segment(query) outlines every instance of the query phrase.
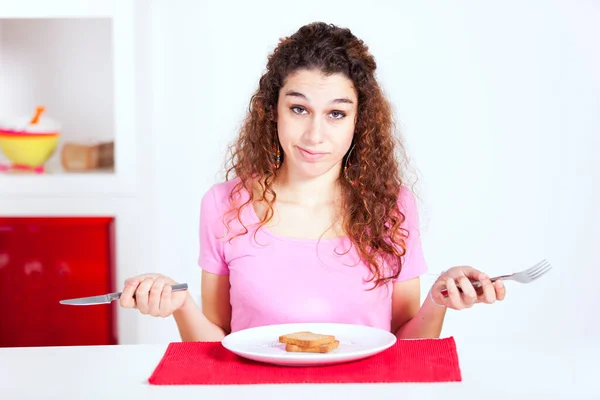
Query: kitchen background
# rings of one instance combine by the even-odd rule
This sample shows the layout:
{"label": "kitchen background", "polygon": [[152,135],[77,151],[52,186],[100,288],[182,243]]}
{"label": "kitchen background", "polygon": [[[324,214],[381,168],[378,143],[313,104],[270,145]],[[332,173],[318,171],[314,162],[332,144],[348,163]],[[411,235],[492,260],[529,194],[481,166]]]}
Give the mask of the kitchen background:
{"label": "kitchen background", "polygon": [[270,1],[104,0],[1,0],[0,5],[0,128],[30,121],[41,106],[40,126],[61,128],[55,148],[41,169],[19,169],[4,151],[0,161],[0,346],[19,346],[164,342],[179,340],[174,320],[149,318],[114,305],[82,308],[57,305],[59,299],[119,291],[125,278],[144,272],[160,272],[187,283],[199,302],[200,271],[197,265],[199,203],[204,192],[223,177],[221,169],[227,144],[235,135],[268,56],[278,39],[310,21],[323,20],[349,27],[369,45],[379,64],[379,77],[396,110],[416,174],[424,247],[431,268],[421,282],[425,294],[439,272],[453,265],[471,265],[494,275],[517,271],[547,257],[555,270],[531,286],[509,283],[505,302],[448,314],[442,335],[525,338],[531,340],[593,336],[600,328],[597,317],[600,273],[595,252],[600,244],[600,156],[600,57],[595,38],[600,37],[600,3],[583,1],[493,2],[446,2],[435,6],[415,1],[367,1],[281,3]]}

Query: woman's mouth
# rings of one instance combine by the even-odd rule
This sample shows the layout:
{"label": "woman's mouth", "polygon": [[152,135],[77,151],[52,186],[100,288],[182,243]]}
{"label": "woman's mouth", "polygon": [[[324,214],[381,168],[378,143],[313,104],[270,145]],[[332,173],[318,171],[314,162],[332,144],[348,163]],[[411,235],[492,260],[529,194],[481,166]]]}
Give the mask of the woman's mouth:
{"label": "woman's mouth", "polygon": [[308,161],[317,161],[326,155],[328,153],[319,152],[312,150],[305,149],[300,147],[295,147],[298,149],[300,156],[304,159]]}

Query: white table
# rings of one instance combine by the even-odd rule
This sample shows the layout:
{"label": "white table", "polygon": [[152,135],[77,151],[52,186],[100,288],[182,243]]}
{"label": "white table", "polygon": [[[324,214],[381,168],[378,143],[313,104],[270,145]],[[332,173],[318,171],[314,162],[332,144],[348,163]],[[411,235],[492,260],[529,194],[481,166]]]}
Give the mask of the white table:
{"label": "white table", "polygon": [[600,399],[600,339],[593,342],[578,339],[557,348],[543,343],[477,343],[456,338],[463,377],[462,383],[415,384],[278,385],[220,386],[152,386],[146,382],[164,353],[167,345],[137,345],[70,347],[12,348],[0,349],[0,399],[145,399],[262,399],[294,400],[333,399],[386,399],[431,398],[448,400],[453,399],[515,399],[536,398],[559,399]]}

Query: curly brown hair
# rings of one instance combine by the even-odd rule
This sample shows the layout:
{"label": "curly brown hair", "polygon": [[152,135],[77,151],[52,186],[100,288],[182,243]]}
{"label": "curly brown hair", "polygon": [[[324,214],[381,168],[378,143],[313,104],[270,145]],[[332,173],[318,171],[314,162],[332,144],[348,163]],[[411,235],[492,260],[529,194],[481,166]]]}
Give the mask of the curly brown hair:
{"label": "curly brown hair", "polygon": [[[271,219],[276,196],[271,186],[277,175],[277,166],[274,162],[274,149],[278,147],[276,116],[279,92],[288,76],[302,69],[319,71],[325,74],[342,73],[352,81],[358,96],[358,109],[352,146],[344,157],[344,165],[352,166],[346,174],[341,168],[339,181],[342,194],[341,212],[343,217],[342,227],[373,276],[367,282],[373,282],[375,287],[399,276],[402,266],[402,257],[406,252],[405,238],[409,234],[401,225],[406,219],[397,204],[403,180],[398,154],[403,153],[404,148],[396,132],[391,107],[375,77],[376,63],[367,46],[348,29],[319,22],[305,25],[292,35],[281,40],[268,59],[266,71],[260,79],[258,88],[250,100],[249,109],[238,137],[230,147],[226,180],[234,176],[240,179],[230,194],[231,210],[243,227],[242,235],[249,231],[240,218],[242,208],[256,201],[266,202],[267,212],[261,219],[259,227],[264,225]],[[250,196],[244,204],[236,204],[234,200],[244,188]],[[254,192],[258,183],[261,194],[258,199]],[[387,263],[389,270],[387,275],[381,263]]]}

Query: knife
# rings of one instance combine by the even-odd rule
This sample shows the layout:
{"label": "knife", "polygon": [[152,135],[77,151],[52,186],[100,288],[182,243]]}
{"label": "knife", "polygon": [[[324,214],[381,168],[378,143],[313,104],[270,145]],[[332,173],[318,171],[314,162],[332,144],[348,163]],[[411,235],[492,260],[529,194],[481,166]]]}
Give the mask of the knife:
{"label": "knife", "polygon": [[[60,304],[69,305],[90,305],[107,304],[111,302],[120,298],[122,292],[116,292],[103,295],[88,297],[78,298],[63,300],[59,301]],[[187,283],[172,285],[172,291],[180,291],[189,289]]]}

